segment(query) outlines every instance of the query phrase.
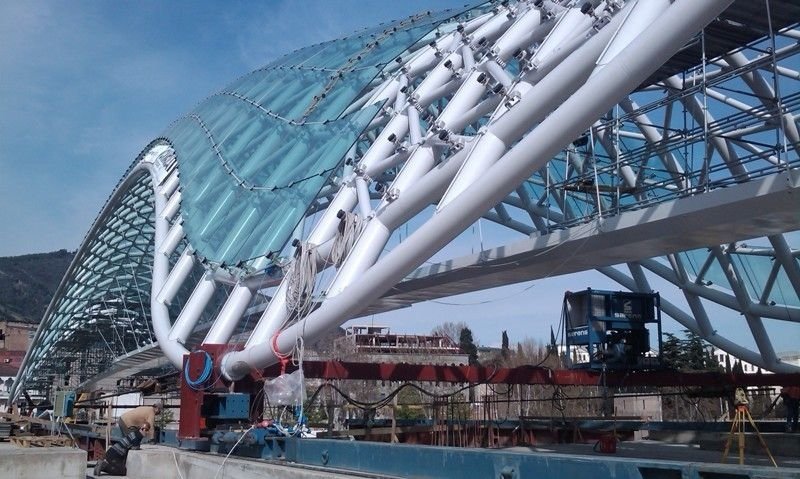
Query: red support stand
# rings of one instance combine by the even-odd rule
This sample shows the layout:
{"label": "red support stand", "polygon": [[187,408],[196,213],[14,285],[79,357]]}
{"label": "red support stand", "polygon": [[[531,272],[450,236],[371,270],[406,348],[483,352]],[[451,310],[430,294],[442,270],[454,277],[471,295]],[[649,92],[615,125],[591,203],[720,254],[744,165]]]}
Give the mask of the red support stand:
{"label": "red support stand", "polygon": [[202,418],[200,413],[203,401],[204,391],[193,389],[188,385],[185,376],[188,374],[190,378],[198,378],[204,369],[205,355],[201,352],[193,352],[184,356],[183,367],[181,377],[180,397],[181,401],[178,438],[183,439],[200,439],[200,432],[204,425],[201,424]]}
{"label": "red support stand", "polygon": [[[227,390],[228,386],[219,372],[219,362],[224,354],[232,349],[230,345],[212,344],[203,344],[201,348],[184,356],[183,368],[180,375],[180,393],[181,403],[178,436],[179,440],[198,440],[202,438],[201,434],[206,426],[202,411],[204,399],[207,393],[220,390]],[[201,376],[206,366],[207,353],[210,357],[214,366],[210,378],[201,384],[194,387],[190,386],[186,380],[186,374],[193,381],[197,381]]]}

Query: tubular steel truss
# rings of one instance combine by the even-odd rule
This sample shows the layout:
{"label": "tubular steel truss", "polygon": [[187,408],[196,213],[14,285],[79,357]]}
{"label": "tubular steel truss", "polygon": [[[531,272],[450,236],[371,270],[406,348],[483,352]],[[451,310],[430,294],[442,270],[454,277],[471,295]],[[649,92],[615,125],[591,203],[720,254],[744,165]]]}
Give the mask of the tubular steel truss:
{"label": "tubular steel truss", "polygon": [[[236,380],[294,350],[300,337],[309,340],[365,311],[384,311],[427,299],[593,268],[633,291],[649,291],[654,277],[681,288],[689,311],[664,300],[664,312],[713,344],[753,364],[778,373],[798,370],[778,359],[764,321],[799,322],[800,266],[794,231],[800,229],[799,189],[800,31],[796,30],[800,8],[789,1],[610,0],[590,2],[518,1],[483,5],[462,11],[418,15],[360,35],[302,49],[240,79],[176,122],[138,158],[85,240],[43,322],[20,376],[28,389],[43,379],[41,358],[56,340],[66,350],[70,332],[57,328],[67,300],[77,294],[76,308],[103,323],[107,300],[135,302],[139,309],[122,306],[135,341],[152,330],[163,353],[177,368],[192,345],[237,343],[218,365],[225,377]],[[711,302],[741,314],[758,347],[752,351],[722,335],[706,309]],[[130,263],[130,252],[103,260],[103,234],[125,235],[118,225],[139,228],[135,272],[128,277],[116,272]],[[458,235],[480,220],[503,246],[460,258],[456,252]],[[85,269],[97,283],[96,294],[69,293],[84,282]],[[123,278],[136,292],[121,293],[108,285]],[[86,328],[93,320],[71,312],[75,328]],[[423,266],[440,251],[449,260]]]}

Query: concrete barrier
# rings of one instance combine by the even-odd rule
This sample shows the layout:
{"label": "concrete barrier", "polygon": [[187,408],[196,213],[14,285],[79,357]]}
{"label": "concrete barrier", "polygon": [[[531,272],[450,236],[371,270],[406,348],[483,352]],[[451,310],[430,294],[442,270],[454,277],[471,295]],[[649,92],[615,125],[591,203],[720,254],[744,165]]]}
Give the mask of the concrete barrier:
{"label": "concrete barrier", "polygon": [[42,447],[28,448],[18,447],[8,443],[0,443],[0,477],[19,479],[53,479],[57,478],[72,479],[86,479],[87,452],[82,450],[63,447]]}
{"label": "concrete barrier", "polygon": [[195,453],[164,446],[142,446],[141,450],[129,452],[127,462],[127,479],[151,479],[155,478],[166,479],[223,477],[227,479],[248,479],[265,477],[287,479],[346,479],[356,477],[362,478],[364,475],[354,475],[338,474],[311,467],[287,464],[277,464],[263,460],[245,459],[230,457],[226,460],[225,456],[208,453]]}

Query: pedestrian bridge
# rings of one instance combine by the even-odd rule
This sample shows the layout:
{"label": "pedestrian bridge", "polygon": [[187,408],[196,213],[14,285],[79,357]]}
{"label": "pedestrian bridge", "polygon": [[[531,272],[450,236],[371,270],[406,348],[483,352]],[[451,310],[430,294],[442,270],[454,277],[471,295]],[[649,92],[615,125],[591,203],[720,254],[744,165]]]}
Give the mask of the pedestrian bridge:
{"label": "pedestrian bridge", "polygon": [[[766,324],[797,332],[800,317],[800,173],[798,117],[800,110],[800,6],[790,0],[619,1],[580,5],[564,1],[519,1],[424,13],[293,52],[231,83],[167,127],[133,162],[94,221],[45,314],[12,392],[45,391],[54,385],[75,387],[153,367],[180,367],[184,353],[202,343],[232,345],[218,368],[232,380],[281,357],[351,318],[465,292],[595,268],[631,291],[650,291],[652,280],[665,281],[681,289],[683,304],[663,303],[665,313],[713,344],[753,364],[772,371],[797,371],[778,357]],[[712,323],[707,308],[711,303],[731,311],[729,322],[752,332],[755,349],[734,342]],[[468,255],[458,236],[476,227],[492,246]]]}

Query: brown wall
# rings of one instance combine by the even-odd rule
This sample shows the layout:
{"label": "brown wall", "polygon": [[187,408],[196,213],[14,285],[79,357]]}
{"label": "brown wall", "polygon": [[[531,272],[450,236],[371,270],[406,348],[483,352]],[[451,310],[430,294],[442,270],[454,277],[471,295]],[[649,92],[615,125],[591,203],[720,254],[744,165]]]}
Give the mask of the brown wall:
{"label": "brown wall", "polygon": [[37,326],[25,323],[0,321],[0,330],[4,334],[4,339],[0,339],[0,364],[9,365],[19,367],[25,354],[28,349],[31,342],[31,337],[35,333]]}

